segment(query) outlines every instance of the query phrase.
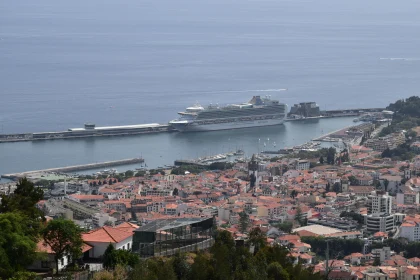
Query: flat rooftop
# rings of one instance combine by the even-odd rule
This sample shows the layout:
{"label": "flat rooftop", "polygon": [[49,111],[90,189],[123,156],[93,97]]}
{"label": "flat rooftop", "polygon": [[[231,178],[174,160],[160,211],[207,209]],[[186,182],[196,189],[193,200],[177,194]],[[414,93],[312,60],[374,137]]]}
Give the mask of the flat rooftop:
{"label": "flat rooftop", "polygon": [[338,233],[342,232],[343,231],[334,228],[320,225],[309,225],[311,226],[306,226],[297,228],[292,231],[293,232],[298,232],[302,230],[306,230],[306,231],[314,233],[318,235],[322,235],[322,236],[327,234]]}

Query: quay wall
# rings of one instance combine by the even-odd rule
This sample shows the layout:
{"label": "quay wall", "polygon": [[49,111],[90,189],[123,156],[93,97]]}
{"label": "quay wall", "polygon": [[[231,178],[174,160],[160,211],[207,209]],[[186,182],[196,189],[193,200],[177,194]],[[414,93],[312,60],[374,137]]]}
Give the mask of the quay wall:
{"label": "quay wall", "polygon": [[65,139],[71,139],[84,138],[95,137],[118,136],[129,136],[134,135],[155,133],[168,132],[175,131],[168,125],[160,125],[162,126],[151,128],[146,130],[140,131],[125,129],[117,132],[113,131],[109,132],[101,130],[96,130],[89,134],[81,134],[77,132],[68,131],[54,132],[25,133],[5,134],[0,134],[0,143],[5,142],[11,142],[34,141],[46,140]]}
{"label": "quay wall", "polygon": [[143,158],[133,158],[131,159],[126,159],[120,160],[95,163],[80,165],[71,166],[55,168],[40,170],[30,171],[17,173],[0,175],[3,178],[11,179],[13,180],[19,178],[25,177],[25,176],[37,173],[53,173],[51,172],[60,173],[66,173],[85,170],[108,167],[112,167],[120,165],[125,165],[130,164],[141,163],[145,162]]}

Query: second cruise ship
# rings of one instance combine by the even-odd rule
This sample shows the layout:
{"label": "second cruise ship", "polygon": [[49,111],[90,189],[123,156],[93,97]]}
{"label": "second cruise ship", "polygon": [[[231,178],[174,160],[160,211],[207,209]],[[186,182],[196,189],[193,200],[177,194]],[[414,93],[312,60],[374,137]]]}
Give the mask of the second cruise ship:
{"label": "second cruise ship", "polygon": [[169,122],[170,126],[179,131],[203,131],[222,130],[252,127],[278,125],[283,123],[287,115],[287,105],[279,102],[278,100],[272,100],[268,95],[262,98],[259,96],[254,96],[249,102],[238,104],[229,105],[221,108],[217,105],[209,105],[206,109],[198,104],[188,108],[183,112],[179,112],[180,118]]}

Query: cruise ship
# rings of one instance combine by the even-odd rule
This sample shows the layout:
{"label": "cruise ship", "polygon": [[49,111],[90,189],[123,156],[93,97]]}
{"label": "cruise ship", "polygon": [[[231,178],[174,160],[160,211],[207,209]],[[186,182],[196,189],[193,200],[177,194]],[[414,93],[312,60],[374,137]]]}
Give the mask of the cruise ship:
{"label": "cruise ship", "polygon": [[266,96],[262,98],[259,96],[254,96],[249,102],[238,104],[229,105],[221,108],[217,105],[209,105],[206,109],[198,104],[188,108],[183,112],[179,112],[180,118],[170,121],[169,125],[175,129],[182,132],[197,131],[205,131],[222,130],[264,126],[278,125],[283,123],[287,115],[287,105],[279,102],[278,100],[272,100],[270,96]]}

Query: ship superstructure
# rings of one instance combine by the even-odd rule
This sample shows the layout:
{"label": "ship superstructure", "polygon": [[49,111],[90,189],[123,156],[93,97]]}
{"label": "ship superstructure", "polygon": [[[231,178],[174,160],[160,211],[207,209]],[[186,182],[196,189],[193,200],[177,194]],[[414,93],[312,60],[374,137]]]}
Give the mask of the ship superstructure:
{"label": "ship superstructure", "polygon": [[249,102],[221,107],[217,105],[209,105],[206,109],[199,104],[186,108],[185,112],[179,112],[180,118],[172,121],[169,124],[175,129],[181,131],[202,131],[221,130],[263,126],[278,125],[283,123],[287,113],[287,105],[279,102],[278,100],[272,100],[269,95],[262,98],[259,96],[254,96]]}

